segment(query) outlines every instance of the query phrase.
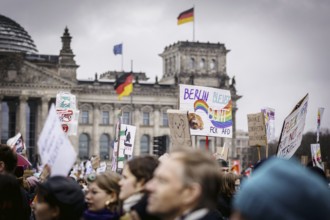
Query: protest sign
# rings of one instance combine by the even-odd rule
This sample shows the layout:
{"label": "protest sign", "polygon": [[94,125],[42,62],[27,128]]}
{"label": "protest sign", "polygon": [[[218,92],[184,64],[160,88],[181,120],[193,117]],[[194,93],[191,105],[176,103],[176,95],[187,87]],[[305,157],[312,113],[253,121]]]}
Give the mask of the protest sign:
{"label": "protest sign", "polygon": [[227,161],[228,161],[228,158],[229,148],[225,142],[223,147],[217,147],[217,150],[215,154],[216,159],[220,159],[219,158],[224,160]]}
{"label": "protest sign", "polygon": [[315,144],[311,144],[311,153],[312,157],[313,165],[314,166],[321,168],[323,170],[324,170],[324,166],[322,162],[321,152],[320,145],[319,143]]}
{"label": "protest sign", "polygon": [[268,143],[275,139],[275,110],[271,108],[264,108],[260,111],[264,113],[265,122],[267,138]]}
{"label": "protest sign", "polygon": [[126,155],[133,156],[134,144],[136,129],[136,127],[131,125],[121,124],[120,129],[120,146],[123,146],[124,148],[124,154]]}
{"label": "protest sign", "polygon": [[60,93],[59,91],[56,97],[56,111],[61,123],[63,131],[69,135],[76,135],[78,127],[79,111],[76,106],[76,96],[68,92],[61,91]]}
{"label": "protest sign", "polygon": [[96,172],[99,174],[100,173],[106,172],[107,166],[106,162],[104,161],[100,163],[100,166],[101,167],[97,168]]}
{"label": "protest sign", "polygon": [[180,84],[180,110],[184,110],[188,111],[188,120],[190,127],[190,131],[191,135],[214,136],[219,137],[223,137],[232,138],[232,127],[233,123],[232,118],[232,102],[230,92],[229,90],[225,90],[198,86],[186,85]]}
{"label": "protest sign", "polygon": [[308,93],[303,99],[299,101],[293,110],[286,118],[284,121],[278,147],[277,156],[279,157],[288,159],[291,158],[298,148],[300,146],[303,134],[307,112],[308,102]]}
{"label": "protest sign", "polygon": [[170,132],[170,139],[172,143],[172,146],[179,147],[192,147],[192,143],[190,133],[190,127],[189,127],[187,111],[182,110],[178,110],[168,109],[167,111],[169,124]]}
{"label": "protest sign", "polygon": [[249,114],[247,115],[248,121],[248,128],[249,142],[249,146],[267,146],[267,141],[265,124],[264,115],[261,111],[260,113],[253,114]]}
{"label": "protest sign", "polygon": [[7,145],[11,147],[13,151],[14,151],[19,154],[22,154],[26,149],[25,144],[23,138],[23,137],[20,132],[18,133],[13,137],[8,139],[7,141]]}
{"label": "protest sign", "polygon": [[49,113],[41,133],[38,142],[38,148],[41,159],[43,165],[47,164],[50,168],[51,176],[60,175],[66,176],[70,170],[74,163],[76,159],[76,153],[67,136],[63,131],[58,117],[55,110],[55,106],[53,104],[49,111]]}

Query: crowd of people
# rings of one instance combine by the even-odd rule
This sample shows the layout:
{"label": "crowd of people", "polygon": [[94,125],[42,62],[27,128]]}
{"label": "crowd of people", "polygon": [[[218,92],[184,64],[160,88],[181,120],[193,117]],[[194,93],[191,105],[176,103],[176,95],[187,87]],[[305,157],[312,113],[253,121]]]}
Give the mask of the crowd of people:
{"label": "crowd of people", "polygon": [[17,165],[17,155],[8,145],[0,144],[0,219],[17,220],[120,220],[130,219],[137,220],[149,219],[172,220],[227,220],[257,220],[261,219],[308,220],[316,219],[325,220],[330,219],[330,191],[327,181],[311,169],[304,167],[295,160],[287,160],[276,158],[270,158],[257,165],[250,177],[242,177],[223,169],[223,163],[219,162],[207,153],[197,149],[187,148],[175,148],[170,153],[158,158],[149,155],[133,157],[126,162],[121,173],[116,173],[108,170],[100,173],[92,172],[81,178],[75,178],[71,175],[65,176],[37,176],[33,173],[23,172]]}

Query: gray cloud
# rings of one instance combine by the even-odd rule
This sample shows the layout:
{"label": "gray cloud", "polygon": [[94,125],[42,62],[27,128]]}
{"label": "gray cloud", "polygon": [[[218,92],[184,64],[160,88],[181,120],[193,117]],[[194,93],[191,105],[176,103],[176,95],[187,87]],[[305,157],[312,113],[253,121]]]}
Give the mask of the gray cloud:
{"label": "gray cloud", "polygon": [[61,39],[65,26],[69,27],[70,32],[73,37],[72,47],[76,55],[77,63],[81,66],[78,70],[78,78],[93,77],[95,72],[101,73],[110,70],[119,70],[121,66],[120,56],[114,56],[112,52],[113,45],[124,42],[124,66],[126,70],[130,69],[130,60],[134,60],[134,70],[146,72],[151,79],[162,75],[162,62],[158,54],[162,52],[165,46],[183,40],[192,40],[192,23],[176,26],[176,18],[179,13],[195,5],[196,19],[196,40],[204,42],[218,42],[225,43],[226,47],[231,50],[227,58],[227,68],[229,76],[236,76],[238,93],[244,96],[238,103],[237,128],[247,130],[246,114],[258,112],[261,107],[268,106],[276,109],[276,134],[279,134],[284,119],[296,104],[307,92],[311,95],[305,131],[311,130],[315,131],[317,107],[325,107],[323,127],[330,127],[330,101],[328,97],[330,78],[330,43],[330,2],[326,0],[271,0],[257,1],[235,0],[177,1],[173,0],[161,1],[145,0],[117,1],[113,0],[85,1],[36,1],[2,0],[0,4],[2,14],[11,18],[23,26],[30,34],[35,41],[40,53],[49,54],[58,54],[61,47]]}

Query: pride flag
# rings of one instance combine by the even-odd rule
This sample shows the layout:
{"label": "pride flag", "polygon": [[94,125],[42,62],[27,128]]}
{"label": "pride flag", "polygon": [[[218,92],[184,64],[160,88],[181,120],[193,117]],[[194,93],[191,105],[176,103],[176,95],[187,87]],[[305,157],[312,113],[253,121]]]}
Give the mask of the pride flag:
{"label": "pride flag", "polygon": [[131,73],[126,73],[122,75],[116,80],[116,81],[114,85],[116,92],[119,96],[119,98],[120,100],[122,96],[129,96],[133,90],[133,83],[132,85],[133,79],[133,74]]}
{"label": "pride flag", "polygon": [[178,20],[177,23],[179,25],[189,22],[193,22],[194,20],[194,8],[190,8],[192,9],[189,9],[179,14],[178,18],[176,19]]}

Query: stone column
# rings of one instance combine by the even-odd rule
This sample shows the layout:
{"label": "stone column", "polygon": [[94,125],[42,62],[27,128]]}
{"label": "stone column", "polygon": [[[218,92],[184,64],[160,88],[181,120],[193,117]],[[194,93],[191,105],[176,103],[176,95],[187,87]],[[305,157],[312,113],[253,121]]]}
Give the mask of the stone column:
{"label": "stone column", "polygon": [[153,122],[154,126],[154,136],[159,136],[160,119],[160,106],[155,106],[154,109],[154,124]]}
{"label": "stone column", "polygon": [[93,124],[92,139],[91,144],[92,142],[92,149],[93,155],[99,155],[100,151],[99,140],[100,137],[99,130],[100,113],[100,104],[98,103],[93,103],[93,108],[94,106],[93,113]]}
{"label": "stone column", "polygon": [[153,125],[154,127],[153,136],[152,138],[151,136],[150,145],[149,152],[153,152],[153,137],[157,136],[160,136],[159,127],[160,129],[160,110],[161,106],[154,106],[154,112],[153,110],[154,120]]}
{"label": "stone column", "polygon": [[37,134],[37,138],[39,138],[39,136],[44,125],[47,117],[48,115],[48,109],[50,98],[50,97],[45,96],[41,98],[41,104],[38,109],[40,109],[40,114],[38,114]]}
{"label": "stone column", "polygon": [[27,103],[28,97],[26,96],[20,96],[19,99],[19,113],[18,122],[16,128],[16,133],[20,132],[22,134],[23,138],[26,137],[26,117]]}
{"label": "stone column", "polygon": [[134,108],[135,108],[134,113],[134,118],[136,129],[135,139],[134,146],[134,150],[133,155],[139,155],[140,153],[140,141],[141,135],[139,127],[140,129],[140,107],[142,106],[139,106],[135,105]]}

